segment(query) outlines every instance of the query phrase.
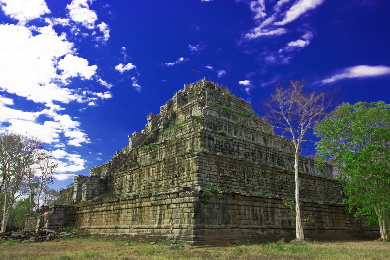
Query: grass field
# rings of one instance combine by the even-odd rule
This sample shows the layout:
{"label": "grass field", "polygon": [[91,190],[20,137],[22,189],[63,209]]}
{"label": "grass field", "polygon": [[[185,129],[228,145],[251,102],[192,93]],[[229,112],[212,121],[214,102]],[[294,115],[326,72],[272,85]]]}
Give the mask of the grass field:
{"label": "grass field", "polygon": [[183,247],[171,247],[171,245],[162,243],[150,244],[119,241],[89,237],[90,238],[83,238],[65,239],[58,242],[53,241],[38,243],[27,243],[25,244],[9,241],[0,244],[0,259],[15,259],[19,260],[24,259],[102,259],[176,259],[205,259],[209,260],[216,259],[355,259],[390,259],[390,242],[366,241],[344,242],[317,242],[313,241],[300,244],[286,243],[282,241],[267,244],[211,247],[202,247],[192,248],[186,245]]}

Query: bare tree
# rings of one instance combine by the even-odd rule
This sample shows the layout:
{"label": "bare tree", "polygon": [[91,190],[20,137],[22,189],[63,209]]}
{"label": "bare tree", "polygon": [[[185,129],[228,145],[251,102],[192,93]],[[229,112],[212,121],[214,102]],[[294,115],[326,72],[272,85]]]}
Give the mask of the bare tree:
{"label": "bare tree", "polygon": [[56,202],[57,204],[60,198],[60,195],[59,191],[52,189],[48,189],[44,191],[43,198],[44,204],[48,206],[53,206]]}
{"label": "bare tree", "polygon": [[34,157],[33,155],[35,151],[41,148],[42,144],[41,142],[33,138],[11,133],[4,134],[0,134],[0,170],[2,178],[2,182],[0,187],[4,192],[2,225],[0,230],[5,233],[10,211],[17,199],[22,196],[28,193],[28,189],[25,183],[27,176],[29,167],[34,164]]}
{"label": "bare tree", "polygon": [[35,176],[36,172],[34,168],[33,167],[29,167],[29,168],[27,171],[27,177],[26,184],[24,184],[28,187],[30,195],[29,197],[30,201],[28,202],[30,202],[29,209],[30,207],[30,212],[32,212],[36,204],[35,203],[36,190],[38,187],[38,183],[34,182],[35,180]]}
{"label": "bare tree", "polygon": [[314,91],[311,93],[304,93],[303,91],[306,86],[306,79],[296,80],[290,80],[289,84],[279,82],[275,84],[275,93],[271,94],[271,98],[260,100],[260,105],[259,109],[264,119],[280,132],[282,136],[286,132],[290,132],[295,148],[295,162],[294,166],[295,172],[295,178],[296,236],[296,240],[304,240],[304,235],[301,220],[301,216],[299,195],[298,161],[301,143],[308,140],[303,139],[304,135],[312,130],[316,122],[319,122],[330,114],[326,111],[336,102],[333,98],[338,93],[338,89],[331,91]]}
{"label": "bare tree", "polygon": [[53,176],[58,166],[58,163],[55,162],[51,152],[47,152],[46,150],[40,150],[38,153],[36,166],[37,172],[33,182],[38,184],[37,185],[36,193],[37,199],[37,206],[39,210],[40,204],[40,200],[42,193],[45,193],[50,188],[47,186],[53,184],[54,177]]}

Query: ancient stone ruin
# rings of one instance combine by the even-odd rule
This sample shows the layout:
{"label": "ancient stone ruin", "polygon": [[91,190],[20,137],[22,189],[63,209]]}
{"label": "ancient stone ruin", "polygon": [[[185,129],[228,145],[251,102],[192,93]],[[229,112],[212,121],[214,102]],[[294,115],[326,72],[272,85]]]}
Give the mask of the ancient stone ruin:
{"label": "ancient stone ruin", "polygon": [[[61,205],[54,205],[45,215],[35,214],[27,215],[26,229],[31,230],[42,228],[47,230],[67,226],[78,227],[87,230],[92,234],[111,235],[125,235],[135,240],[173,239],[195,245],[243,242],[256,243],[283,238],[292,240],[295,236],[295,217],[290,205],[294,199],[294,147],[292,141],[274,134],[273,127],[257,116],[249,103],[231,93],[225,86],[207,79],[186,85],[161,107],[159,114],[148,114],[146,128],[129,136],[129,145],[115,154],[110,161],[90,169],[90,176],[74,176],[74,186],[61,191]],[[302,200],[303,221],[306,237],[314,239],[359,238],[372,234],[376,229],[366,227],[363,220],[357,220],[347,211],[340,194],[341,186],[333,179],[331,166],[317,167],[313,159],[299,156],[300,192]]]}

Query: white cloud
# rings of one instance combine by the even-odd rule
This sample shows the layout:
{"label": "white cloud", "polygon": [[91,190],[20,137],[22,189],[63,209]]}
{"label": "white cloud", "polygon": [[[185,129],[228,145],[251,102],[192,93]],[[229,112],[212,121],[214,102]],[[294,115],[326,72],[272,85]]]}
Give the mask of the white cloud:
{"label": "white cloud", "polygon": [[66,172],[76,172],[84,169],[85,160],[80,158],[82,157],[81,156],[77,154],[70,154],[63,150],[58,149],[53,151],[52,150],[52,154],[58,164],[57,172],[60,173],[53,176],[59,180],[63,180],[75,176],[74,174],[63,174]]}
{"label": "white cloud", "polygon": [[309,42],[307,41],[305,41],[300,39],[296,41],[293,41],[287,44],[288,47],[303,47],[307,46]]}
{"label": "white cloud", "polygon": [[251,11],[255,13],[255,19],[260,19],[266,16],[265,9],[265,7],[264,0],[259,0],[255,1],[252,1],[250,4]]}
{"label": "white cloud", "polygon": [[211,66],[204,66],[205,68],[210,70],[213,71],[215,69]]}
{"label": "white cloud", "polygon": [[[102,99],[107,99],[112,97],[111,93],[108,91],[104,92],[104,93],[88,91],[83,91],[83,95],[89,94],[90,95],[96,96]],[[91,97],[87,99],[83,102],[94,100],[96,100],[96,98],[91,98]]]}
{"label": "white cloud", "polygon": [[113,85],[108,83],[100,78],[99,77],[98,81],[100,84],[108,88],[109,90]]}
{"label": "white cloud", "polygon": [[[0,58],[0,79],[0,88],[11,93],[27,98],[36,102],[50,103],[54,100],[67,103],[78,98],[72,94],[72,91],[66,88],[61,88],[55,83],[58,78],[56,65],[58,59],[62,56],[73,53],[73,44],[67,41],[65,35],[58,36],[57,33],[49,26],[34,29],[39,33],[33,37],[31,30],[23,26],[13,25],[0,25]],[[23,73],[23,77],[20,77],[21,73]]]}
{"label": "white cloud", "polygon": [[201,42],[195,46],[193,46],[190,44],[188,45],[189,51],[190,49],[191,54],[200,54],[205,48],[206,46],[207,45],[202,42]]}
{"label": "white cloud", "polygon": [[239,81],[239,84],[242,85],[246,86],[251,85],[251,84],[250,80],[246,80],[242,81]]}
{"label": "white cloud", "polygon": [[119,64],[116,66],[115,65],[115,69],[119,71],[120,73],[124,73],[122,72],[130,70],[137,67],[131,63],[126,64],[128,65],[123,66],[123,64],[121,63]]}
{"label": "white cloud", "polygon": [[[0,122],[7,122],[11,125],[7,127],[7,131],[17,132],[15,133],[25,134],[27,128],[28,129],[28,133],[36,137],[46,143],[55,145],[55,147],[64,147],[60,142],[60,133],[71,140],[67,141],[69,145],[80,146],[80,143],[89,143],[89,140],[84,132],[83,134],[79,128],[80,123],[74,120],[68,115],[64,115],[58,114],[57,110],[61,110],[61,109],[54,107],[36,112],[27,112],[6,107],[2,101],[0,104]],[[37,122],[38,117],[43,115],[53,120],[47,120],[42,124]],[[11,101],[7,100],[8,105],[12,105]]]}
{"label": "white cloud", "polygon": [[5,105],[12,105],[14,104],[12,99],[0,96],[0,106]]}
{"label": "white cloud", "polygon": [[325,84],[330,83],[347,78],[357,78],[374,77],[386,75],[390,75],[390,67],[379,65],[379,66],[357,65],[359,66],[350,67],[342,70],[341,72],[337,73],[329,78],[322,80],[321,83]]}
{"label": "white cloud", "polygon": [[103,160],[100,158],[96,158],[96,160]]}
{"label": "white cloud", "polygon": [[67,142],[68,145],[78,146],[81,146],[80,142],[81,143],[90,143],[89,139],[86,134],[82,132],[78,129],[71,129],[73,130],[65,131],[64,136],[72,139]]}
{"label": "white cloud", "polygon": [[49,20],[55,25],[59,24],[63,26],[68,26],[69,24],[69,19],[63,18],[54,18],[50,20],[51,19],[46,18],[45,21]]}
{"label": "white cloud", "polygon": [[132,85],[136,91],[140,92],[141,90],[141,86],[137,83],[137,79],[134,77],[131,78],[133,82]]}
{"label": "white cloud", "polygon": [[276,22],[273,24],[278,25],[284,25],[296,19],[303,14],[308,11],[315,8],[321,4],[325,0],[300,0],[295,4],[287,11],[283,20],[279,22]]}
{"label": "white cloud", "polygon": [[96,154],[101,155],[103,154],[99,152],[99,153]]}
{"label": "white cloud", "polygon": [[173,66],[173,65],[182,63],[187,61],[190,59],[181,57],[175,62],[173,63],[165,63],[161,65],[169,66]]}
{"label": "white cloud", "polygon": [[61,76],[63,83],[68,83],[67,80],[72,77],[76,77],[79,76],[83,78],[89,79],[95,74],[97,67],[96,65],[88,66],[88,60],[69,54],[68,53],[65,57],[58,62],[58,69],[63,70],[63,72]]}
{"label": "white cloud", "polygon": [[263,29],[259,27],[252,29],[253,32],[251,33],[247,33],[245,36],[246,39],[254,39],[263,36],[281,35],[286,33],[287,31],[287,30],[283,28],[279,28],[274,30],[271,30]]}
{"label": "white cloud", "polygon": [[38,18],[42,15],[50,12],[44,0],[1,0],[0,2],[2,10],[4,11],[4,13],[12,18],[20,21],[20,24],[24,24],[28,21],[33,19]]}
{"label": "white cloud", "polygon": [[108,28],[107,24],[106,24],[103,22],[97,25],[97,26],[102,33],[103,31],[104,36],[104,40],[106,41],[108,40],[110,36],[109,34],[110,30]]}
{"label": "white cloud", "polygon": [[217,75],[219,79],[220,78],[226,75],[226,71],[224,70],[221,70],[217,71]]}
{"label": "white cloud", "polygon": [[74,21],[80,23],[84,26],[89,29],[93,29],[95,28],[95,24],[94,24],[97,19],[97,15],[94,11],[89,9],[89,7],[88,2],[92,3],[92,0],[74,0],[66,7],[69,11],[70,18]]}

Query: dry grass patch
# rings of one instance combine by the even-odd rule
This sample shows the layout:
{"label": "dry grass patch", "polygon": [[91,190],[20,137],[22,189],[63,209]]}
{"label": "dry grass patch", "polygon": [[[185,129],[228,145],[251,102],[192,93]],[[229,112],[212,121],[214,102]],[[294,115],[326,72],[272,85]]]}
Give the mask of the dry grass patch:
{"label": "dry grass patch", "polygon": [[248,259],[362,259],[390,259],[390,242],[365,241],[347,242],[306,242],[302,244],[285,243],[282,241],[275,243],[256,245],[248,245],[217,247],[191,248],[188,245],[184,247],[172,247],[167,243],[158,243],[153,245],[144,243],[138,243],[121,241],[98,239],[91,238],[87,239],[68,239],[57,242],[52,241],[48,242],[23,244],[21,243],[4,243],[0,244],[0,259],[38,259],[42,260],[53,259],[67,259],[71,260],[82,259],[119,259],[123,260],[138,259]]}

